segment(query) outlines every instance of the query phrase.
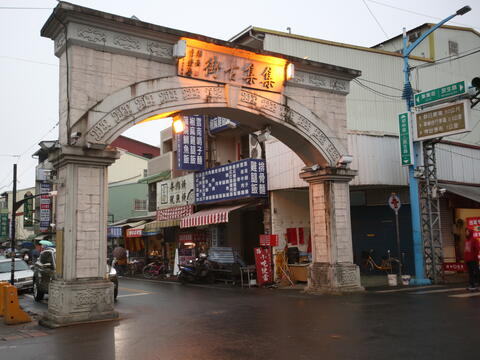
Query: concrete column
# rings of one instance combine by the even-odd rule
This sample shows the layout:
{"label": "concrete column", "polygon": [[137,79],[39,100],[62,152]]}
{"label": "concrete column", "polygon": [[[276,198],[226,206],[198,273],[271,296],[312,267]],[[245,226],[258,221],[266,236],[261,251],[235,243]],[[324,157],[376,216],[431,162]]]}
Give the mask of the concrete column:
{"label": "concrete column", "polygon": [[328,168],[320,170],[300,173],[300,177],[309,183],[310,220],[312,247],[312,262],[309,272],[307,291],[317,293],[337,293],[359,291],[363,290],[360,284],[360,274],[358,266],[353,263],[353,256],[350,213],[349,188],[348,182],[356,175],[356,171],[342,168]]}
{"label": "concrete column", "polygon": [[57,172],[57,201],[56,224],[57,234],[56,274],[49,287],[49,295],[48,312],[42,322],[48,326],[61,326],[73,323],[117,318],[118,314],[114,310],[113,283],[108,280],[106,257],[107,238],[108,186],[107,168],[118,158],[117,152],[87,149],[64,145],[49,157]]}

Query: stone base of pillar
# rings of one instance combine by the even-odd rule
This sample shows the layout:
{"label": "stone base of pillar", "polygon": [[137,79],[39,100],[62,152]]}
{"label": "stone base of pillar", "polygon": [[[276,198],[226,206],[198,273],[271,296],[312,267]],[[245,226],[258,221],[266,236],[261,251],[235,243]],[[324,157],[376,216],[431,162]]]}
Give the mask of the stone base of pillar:
{"label": "stone base of pillar", "polygon": [[113,283],[108,280],[80,280],[74,281],[52,280],[49,287],[48,310],[44,317],[40,320],[40,324],[49,327],[58,327],[71,325],[76,323],[93,322],[105,320],[113,320],[118,319],[118,313],[114,309],[114,292]]}
{"label": "stone base of pillar", "polygon": [[306,290],[307,293],[321,294],[325,293],[338,294],[364,291],[364,289],[360,283],[360,274],[359,267],[354,264],[345,264],[339,263],[335,264],[323,263],[312,263],[309,268],[308,283]]}

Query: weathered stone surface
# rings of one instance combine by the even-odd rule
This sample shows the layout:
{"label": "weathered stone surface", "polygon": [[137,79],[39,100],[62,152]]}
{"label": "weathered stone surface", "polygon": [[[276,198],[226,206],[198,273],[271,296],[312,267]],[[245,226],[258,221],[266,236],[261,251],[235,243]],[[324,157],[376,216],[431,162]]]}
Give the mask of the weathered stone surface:
{"label": "weathered stone surface", "polygon": [[40,320],[40,323],[49,327],[56,327],[69,325],[75,323],[114,319],[118,319],[118,314],[114,309],[113,283],[108,280],[101,280],[91,279],[89,280],[82,280],[70,281],[54,280],[50,283],[49,294],[48,312],[44,318]]}
{"label": "weathered stone surface", "polygon": [[333,264],[329,263],[312,263],[309,268],[307,293],[308,292],[316,294],[329,293],[337,294],[363,291],[364,289],[360,284],[360,274],[358,266],[352,263],[337,263]]}

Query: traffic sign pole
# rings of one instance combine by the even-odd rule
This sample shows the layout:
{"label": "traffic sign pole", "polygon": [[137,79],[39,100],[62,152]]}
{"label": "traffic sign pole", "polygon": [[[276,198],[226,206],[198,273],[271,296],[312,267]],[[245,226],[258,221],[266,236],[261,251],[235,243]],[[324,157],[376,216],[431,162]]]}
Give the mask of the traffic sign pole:
{"label": "traffic sign pole", "polygon": [[390,196],[388,201],[389,205],[395,213],[396,235],[396,241],[398,253],[398,262],[399,260],[398,267],[399,265],[398,272],[399,282],[401,282],[402,274],[402,260],[400,242],[399,220],[398,216],[398,212],[401,206],[401,202],[399,197],[394,193],[393,192]]}

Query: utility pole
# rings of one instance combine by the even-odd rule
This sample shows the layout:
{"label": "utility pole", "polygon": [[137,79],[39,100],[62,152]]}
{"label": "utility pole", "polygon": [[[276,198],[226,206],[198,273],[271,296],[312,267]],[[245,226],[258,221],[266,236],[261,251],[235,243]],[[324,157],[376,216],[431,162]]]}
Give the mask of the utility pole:
{"label": "utility pole", "polygon": [[11,274],[10,283],[13,287],[14,283],[15,261],[15,247],[16,225],[16,205],[17,183],[17,164],[13,164],[13,184],[12,205],[12,209],[11,232]]}
{"label": "utility pole", "polygon": [[[421,231],[420,205],[419,194],[419,185],[414,173],[418,163],[422,142],[415,142],[413,148],[413,164],[409,165],[409,187],[411,210],[415,271],[415,276],[412,280],[412,285],[422,285],[431,283],[430,279],[425,277],[424,248]],[[471,10],[470,6],[465,6],[432,27],[411,44],[407,46],[406,28],[403,29],[403,49],[402,54],[404,62],[403,70],[404,74],[404,85],[403,96],[406,101],[407,110],[410,114],[414,104],[412,87],[410,81],[410,68],[408,62],[408,57],[417,46],[434,31],[453,18],[458,15],[463,15]]]}

